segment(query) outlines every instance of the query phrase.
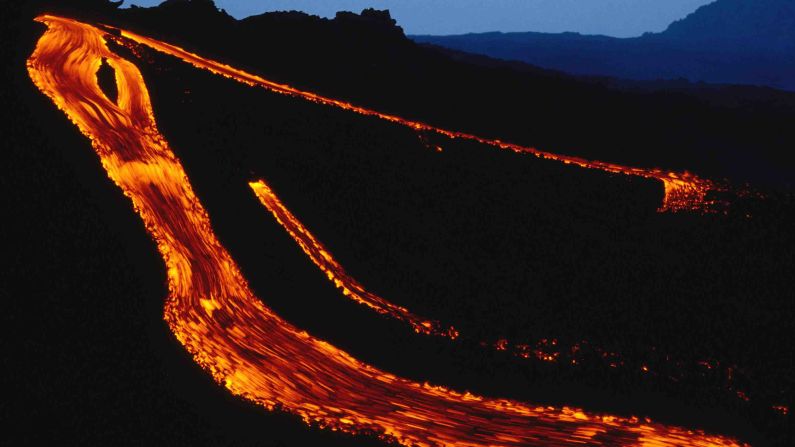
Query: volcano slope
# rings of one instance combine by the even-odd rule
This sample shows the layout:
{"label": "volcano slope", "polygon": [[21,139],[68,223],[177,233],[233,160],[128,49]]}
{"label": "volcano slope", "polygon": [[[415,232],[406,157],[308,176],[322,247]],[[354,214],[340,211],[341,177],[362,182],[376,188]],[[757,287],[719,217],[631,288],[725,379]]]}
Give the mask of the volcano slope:
{"label": "volcano slope", "polygon": [[[693,237],[685,242],[698,242],[696,237],[711,233],[705,229],[694,230],[705,225],[701,217],[692,220],[689,216],[658,216],[653,211],[661,195],[658,185],[646,184],[643,181],[628,181],[638,187],[638,192],[628,192],[627,181],[595,174],[583,174],[582,170],[570,170],[568,168],[558,168],[541,162],[541,169],[528,169],[529,166],[539,167],[530,162],[518,162],[516,158],[509,158],[507,155],[487,154],[473,145],[440,142],[446,158],[441,163],[437,160],[440,158],[413,134],[380,127],[374,121],[364,121],[364,126],[351,124],[358,120],[353,118],[344,118],[333,112],[326,112],[310,107],[311,115],[299,105],[291,105],[303,112],[294,115],[282,112],[282,106],[291,107],[286,103],[279,102],[279,107],[268,113],[265,109],[247,109],[247,107],[254,107],[246,103],[242,96],[251,95],[250,90],[245,89],[237,90],[238,87],[221,87],[219,90],[217,82],[189,70],[181,70],[176,63],[158,67],[157,63],[148,68],[152,72],[153,76],[147,76],[147,79],[154,79],[154,72],[165,71],[165,85],[172,80],[174,85],[169,85],[169,88],[181,83],[183,89],[170,90],[164,87],[155,95],[155,102],[170,103],[170,107],[178,107],[182,103],[182,115],[172,113],[178,109],[168,109],[164,114],[174,117],[168,120],[170,126],[183,126],[192,131],[184,138],[196,140],[209,138],[210,140],[197,145],[184,145],[185,152],[179,154],[181,158],[191,159],[189,171],[192,179],[195,172],[203,172],[211,180],[207,180],[209,186],[210,182],[219,182],[221,188],[207,187],[207,191],[200,194],[204,202],[204,195],[221,198],[238,186],[230,186],[237,181],[232,181],[233,176],[250,178],[247,171],[255,169],[265,174],[268,167],[265,163],[250,163],[254,157],[266,157],[261,152],[270,145],[258,143],[262,141],[262,135],[258,141],[250,136],[259,133],[290,131],[293,128],[293,136],[270,137],[287,140],[289,138],[300,138],[298,144],[293,144],[293,150],[267,154],[268,157],[284,157],[284,160],[292,164],[292,170],[282,170],[282,173],[268,173],[267,178],[282,176],[282,186],[279,186],[280,195],[287,197],[293,188],[295,198],[285,198],[292,209],[317,232],[323,232],[323,241],[332,246],[335,254],[342,254],[358,244],[364,253],[354,253],[346,257],[345,265],[361,265],[360,268],[353,267],[357,272],[367,268],[379,270],[378,265],[372,267],[371,260],[376,260],[380,251],[381,259],[374,262],[386,263],[392,268],[382,270],[381,276],[396,275],[390,280],[405,289],[414,286],[404,279],[406,277],[422,277],[422,275],[407,274],[399,269],[418,269],[412,261],[420,262],[420,266],[427,267],[427,279],[426,287],[430,288],[441,283],[443,287],[461,284],[459,290],[452,293],[419,293],[409,289],[408,293],[391,293],[389,296],[406,303],[415,298],[418,302],[411,307],[423,310],[434,306],[434,300],[427,298],[437,296],[436,303],[447,299],[451,312],[425,311],[423,314],[440,316],[452,321],[464,320],[449,313],[462,311],[459,308],[463,302],[464,306],[472,306],[481,303],[495,313],[503,312],[502,320],[511,318],[507,315],[516,313],[516,309],[527,309],[524,315],[531,324],[505,325],[499,318],[493,319],[484,317],[482,312],[474,312],[470,316],[471,326],[479,326],[481,331],[510,331],[531,340],[536,334],[529,333],[537,331],[537,334],[573,334],[572,337],[577,338],[581,334],[591,336],[594,334],[606,345],[615,339],[631,347],[636,342],[632,337],[642,332],[640,329],[644,323],[655,320],[650,315],[645,315],[643,310],[625,310],[632,307],[619,306],[617,303],[613,309],[617,311],[602,310],[606,315],[601,328],[608,335],[587,328],[578,332],[565,330],[568,329],[566,322],[560,323],[560,314],[569,318],[578,311],[585,310],[580,318],[591,317],[595,314],[588,314],[588,308],[579,308],[564,300],[559,301],[553,298],[556,295],[542,292],[530,294],[524,292],[517,293],[516,301],[525,306],[502,306],[493,302],[493,295],[506,296],[514,293],[500,289],[495,293],[494,283],[498,284],[498,287],[505,287],[503,284],[509,284],[507,287],[517,287],[510,283],[509,277],[516,281],[516,278],[527,277],[527,270],[524,270],[529,264],[528,257],[533,256],[540,265],[535,271],[553,271],[560,266],[561,270],[553,281],[534,281],[524,287],[560,287],[559,284],[565,283],[565,278],[571,278],[567,272],[588,272],[588,269],[569,270],[565,264],[562,267],[554,255],[548,256],[548,252],[562,252],[558,256],[576,257],[572,248],[581,253],[589,253],[583,248],[588,245],[586,241],[605,240],[610,242],[603,245],[619,244],[616,252],[626,257],[632,249],[618,241],[628,235],[619,233],[631,225],[623,225],[615,224],[628,219],[636,224],[639,222],[652,227],[659,226],[648,231],[652,234],[660,227],[680,229],[678,230],[666,230],[681,238],[683,234]],[[687,247],[685,253],[699,253],[698,247],[701,247],[702,255],[711,250],[705,250],[703,247],[709,247],[711,243],[719,242],[716,246],[722,246],[730,253],[737,254],[736,247],[743,244],[732,240],[737,235],[745,235],[746,238],[756,224],[765,229],[758,239],[745,240],[746,250],[760,241],[770,244],[771,249],[774,245],[767,238],[774,239],[778,234],[775,225],[776,216],[771,220],[769,215],[755,216],[755,224],[737,222],[732,217],[706,218],[711,231],[726,226],[715,238],[695,244],[695,252],[688,251],[693,248]],[[447,226],[448,220],[454,227],[454,234],[467,235],[466,243],[463,239],[454,240],[453,247],[447,247],[447,252],[458,250],[464,252],[445,257],[445,249],[437,250],[433,247],[433,253],[443,253],[439,258],[441,262],[426,258],[429,251],[427,247],[434,237],[416,238],[400,236],[404,228],[411,228],[411,225],[404,225],[407,221],[414,221],[417,218],[430,221],[438,220],[435,229],[437,235],[449,230]],[[484,287],[472,289],[477,294],[479,289],[481,296],[488,296],[488,299],[478,297],[467,296],[466,282],[460,282],[460,277],[456,278],[454,273],[448,276],[438,274],[433,269],[460,269],[463,264],[473,269],[474,276],[484,275]],[[511,240],[503,242],[504,238],[509,236],[515,237],[516,228],[524,229],[528,232],[541,232],[536,237],[549,246],[546,250],[530,250],[531,244],[519,245],[522,249],[511,248]],[[661,310],[656,306],[663,307],[664,304],[657,304],[652,300],[646,301],[649,296],[658,298],[658,301],[665,296],[665,299],[681,299],[677,297],[671,298],[660,292],[641,291],[633,294],[623,294],[623,299],[653,307],[658,312]],[[682,258],[677,256],[683,250],[683,245],[674,245],[678,248],[669,252],[670,259],[667,264],[663,256],[661,264],[658,264],[659,259],[646,261],[646,268],[653,271],[658,265],[668,265],[666,273],[677,272],[671,264],[681,264]],[[213,216],[229,215],[230,222],[234,222],[236,225],[248,225],[243,209],[246,207],[236,208],[230,204],[221,205],[219,201],[215,206],[223,207],[232,213],[210,211]],[[356,341],[355,339],[362,337],[358,330],[350,329],[350,339],[343,343],[355,345],[358,342],[362,347],[359,350],[366,350],[366,345],[371,344],[370,356],[378,357],[378,352],[386,350],[384,346],[378,347],[374,340]],[[505,255],[511,259],[504,266],[516,266],[517,273],[512,273],[510,270],[500,274],[499,268],[493,267],[489,270],[488,263],[479,260],[500,258],[492,253],[507,251]],[[447,176],[442,189],[426,185],[423,189],[415,186],[420,181],[415,178],[420,176],[428,185],[437,186],[433,182],[443,168],[451,169],[446,165],[451,157],[462,161],[453,164],[453,171],[441,175],[441,177]],[[267,227],[267,217],[260,208],[256,212],[259,217],[254,217],[253,211],[251,229],[247,236],[263,231],[262,229]],[[346,141],[341,135],[355,134],[347,137],[356,140],[356,143],[369,143],[369,144],[353,144],[339,156],[337,150],[337,143],[330,144],[326,141]],[[580,299],[594,298],[593,307],[602,308],[607,299],[611,298],[611,293],[595,293],[591,289],[589,296]],[[477,374],[468,371],[470,365],[460,364],[455,372],[450,374],[457,377],[453,381],[444,383],[466,382],[465,374]],[[266,250],[252,255],[249,269],[260,269],[263,263],[267,263]],[[338,236],[322,229],[326,226],[325,220],[329,215],[333,221],[335,218],[342,220]],[[221,110],[209,112],[195,106],[195,101],[212,98]],[[330,130],[332,139],[317,136],[322,134],[314,132],[325,125],[319,122],[328,119],[330,113],[334,124],[329,124],[329,127],[335,126],[334,130]],[[780,250],[759,254],[750,260],[765,259],[768,255],[770,260],[786,260]],[[311,198],[313,194],[323,197],[300,210],[298,204],[309,199],[301,197],[304,192],[301,190],[308,187],[310,192],[307,195]],[[330,333],[332,325],[339,329],[339,320],[317,316],[316,326],[330,325],[327,329]],[[387,287],[376,282],[377,273],[356,275],[366,279],[368,284],[373,284],[377,289],[389,291]],[[471,215],[481,216],[478,222],[457,222],[464,219],[451,217],[460,214],[461,210],[467,210]],[[694,340],[703,340],[705,344],[716,343],[712,334],[718,333],[706,328],[696,330],[703,330],[705,338],[693,337]],[[446,217],[433,216],[433,211],[445,206],[438,203],[452,201]],[[466,180],[476,175],[469,171],[476,171],[473,166],[484,169],[479,181],[473,181],[475,187],[466,185]],[[564,312],[551,312],[546,316],[536,311],[544,308],[544,306],[560,306],[565,308]],[[501,160],[502,168],[497,172],[504,175],[493,175],[496,172],[490,168],[490,162],[486,161],[492,157]],[[514,202],[510,205],[493,205],[491,201],[502,201],[501,193],[509,196],[515,196]],[[415,222],[414,234],[434,230],[434,225],[422,225]],[[572,231],[555,230],[555,224],[571,220]],[[224,125],[234,129],[225,135],[222,132],[212,132],[206,126],[223,127]],[[521,216],[511,217],[509,210],[514,204],[522,205]],[[263,116],[267,117],[269,121],[282,119],[288,122],[263,127]],[[677,304],[690,304],[691,307],[684,306],[676,309],[685,313],[692,310],[693,303],[684,299]],[[437,162],[433,172],[427,174],[416,174],[422,172],[422,167]],[[584,236],[574,236],[574,241],[566,241],[591,224],[596,228],[584,233]],[[226,107],[221,99],[230,92],[237,91],[239,96],[232,96]],[[241,130],[246,127],[240,116],[254,112],[247,125],[251,128]],[[364,146],[376,154],[374,159],[365,160],[372,155],[359,153]],[[321,219],[304,218],[326,208],[328,215],[317,214]],[[346,233],[352,244],[333,242]],[[378,186],[380,191],[368,192],[372,185],[377,185],[381,176],[385,185]],[[733,302],[730,294],[727,301],[718,300],[719,297],[713,298],[719,307],[720,303],[743,302],[739,299]],[[396,141],[382,142],[383,135],[394,133]],[[600,235],[601,231],[607,229],[622,235],[622,238],[612,235]],[[322,202],[328,201],[329,195],[344,194],[340,198],[324,205]],[[699,261],[689,259],[683,264],[689,268],[692,265],[699,266]],[[280,306],[301,308],[302,303],[281,303]],[[379,237],[368,238],[366,231],[381,231]],[[610,322],[614,323],[617,318],[620,324],[617,324],[614,333],[609,335]],[[321,149],[311,149],[312,144],[305,144],[316,138]],[[725,266],[730,255],[719,255],[727,258],[718,258],[719,265]],[[313,157],[301,157],[300,151],[315,151]],[[413,374],[427,377],[422,367],[417,367]],[[381,359],[382,363],[401,363],[401,359]],[[698,321],[695,315],[677,316],[680,319],[693,318],[690,323]],[[523,394],[521,391],[498,391],[497,394]],[[752,325],[750,333],[760,338],[760,331]],[[238,199],[238,202],[251,202],[250,192],[245,192],[246,199]],[[392,215],[385,218],[379,213],[391,208]],[[331,185],[343,185],[348,182],[348,186],[339,187],[342,192],[335,192]],[[299,185],[287,186],[297,179],[308,180]],[[507,216],[507,219],[497,222],[489,216]],[[602,279],[610,278],[610,281],[620,282],[622,280],[609,275],[602,276]],[[685,278],[690,284],[701,284],[697,278]],[[396,366],[395,371],[411,369],[411,365]],[[662,338],[671,336],[662,329],[656,329]],[[406,155],[405,148],[416,148],[414,155]],[[508,165],[522,163],[523,168],[508,169]],[[712,252],[708,258],[701,261],[704,263],[715,262]],[[345,329],[341,333],[329,338],[345,339]],[[232,149],[220,144],[223,141],[233,141]],[[591,273],[582,273],[586,275],[592,274],[596,263],[586,263],[586,266],[591,268]],[[639,317],[635,332],[632,332],[632,320]],[[434,198],[441,191],[453,197]],[[777,280],[777,269],[772,269],[774,281],[782,281],[781,277]],[[538,219],[547,219],[552,222],[540,226]],[[748,278],[761,273],[761,270],[747,273]],[[405,252],[413,252],[415,259],[408,259]],[[210,93],[202,87],[212,85],[214,88]],[[534,172],[534,179],[527,179],[527,172]],[[185,113],[185,103],[194,105],[188,108],[190,113]],[[457,192],[454,188],[452,193],[446,192],[456,185],[460,185]],[[612,213],[618,213],[619,217],[603,217]],[[501,244],[499,247],[490,247],[496,240]],[[361,235],[349,227],[361,230],[366,234]],[[471,261],[457,264],[454,261],[457,259]],[[455,225],[464,226],[465,231],[455,229]],[[230,233],[221,239],[235,239]],[[475,241],[474,248],[467,247],[471,240]],[[373,218],[371,206],[375,207],[376,218]],[[659,280],[663,284],[665,274],[660,274]],[[283,166],[269,168],[275,171],[284,168]],[[403,248],[400,245],[417,244],[417,247],[410,246]],[[669,320],[666,323],[671,324],[671,320],[675,325],[677,317]],[[378,240],[382,240],[381,244],[388,244],[386,247],[377,245]],[[383,330],[368,331],[368,334],[375,334]],[[662,246],[671,240],[656,242]],[[632,259],[636,260],[644,257],[636,254]],[[702,270],[716,268],[701,265]],[[709,307],[709,305],[699,301],[697,305]],[[367,249],[377,253],[367,256]],[[775,283],[771,286],[775,290],[781,283]],[[639,277],[634,285],[638,286],[642,281]],[[522,262],[516,262],[517,257],[524,257]],[[588,290],[587,286],[579,290],[580,293]],[[534,236],[522,235],[532,241]],[[186,79],[198,78],[198,81],[186,81]],[[730,285],[718,284],[716,287],[727,287]],[[381,251],[379,248],[391,249],[392,251]],[[387,257],[384,253],[398,253]],[[270,262],[278,264],[278,257]],[[575,225],[579,216],[581,225]],[[608,290],[617,286],[608,284]],[[758,268],[763,268],[766,264],[758,264]],[[707,324],[720,324],[709,320]],[[626,378],[620,378],[619,382],[626,382]],[[337,165],[339,169],[332,171],[333,166]],[[778,239],[778,242],[786,242],[787,239]],[[587,285],[591,286],[597,282],[594,280]],[[673,277],[681,279],[682,273]],[[339,212],[340,209],[346,209],[346,213]],[[334,160],[336,157],[343,157],[342,160]],[[447,245],[437,241],[436,245]],[[306,135],[306,129],[313,129]],[[673,236],[664,234],[661,238]],[[290,295],[284,295],[286,302]],[[631,301],[627,295],[638,301]],[[301,320],[300,316],[291,321]],[[273,101],[282,101],[277,99],[268,98]],[[490,196],[490,192],[500,191]],[[244,237],[238,238],[242,244]],[[380,321],[372,327],[380,326]],[[227,113],[226,121],[222,114]],[[408,174],[395,174],[403,171]],[[176,80],[168,78],[175,75]],[[490,213],[489,211],[499,211],[499,213]],[[767,297],[762,297],[762,301],[765,302]],[[359,136],[359,131],[363,132],[363,136]],[[159,104],[154,108],[159,111]],[[256,205],[249,205],[252,210]],[[764,219],[761,226],[759,219]],[[438,222],[445,222],[443,227]],[[682,324],[682,329],[689,325]],[[284,148],[289,146],[282,142]],[[544,236],[552,241],[542,239]],[[704,313],[708,315],[715,310]],[[404,166],[406,169],[395,169]],[[665,346],[671,346],[671,343],[666,343]],[[438,372],[429,375],[440,375]],[[608,185],[614,183],[612,189]],[[659,246],[657,254],[662,250]],[[563,281],[554,281],[556,279],[563,279]],[[721,339],[718,343],[726,343]],[[459,148],[460,154],[455,154]],[[287,267],[281,267],[283,272]],[[302,318],[312,318],[310,315]],[[484,385],[474,386],[484,388]],[[496,385],[486,385],[485,388]],[[744,291],[752,292],[749,288]],[[333,159],[327,163],[329,157]],[[524,163],[531,163],[525,167]],[[471,389],[474,387],[463,385]],[[368,227],[377,227],[369,230]],[[149,55],[155,59],[157,56]],[[624,216],[619,215],[624,211]],[[404,216],[402,221],[399,216]],[[658,219],[662,219],[664,225]],[[512,176],[507,174],[513,172]],[[227,218],[218,217],[223,220]],[[503,334],[492,334],[492,335],[503,335]],[[683,347],[686,343],[682,341]],[[573,244],[573,247],[566,244]],[[288,288],[293,286],[285,285]]]}

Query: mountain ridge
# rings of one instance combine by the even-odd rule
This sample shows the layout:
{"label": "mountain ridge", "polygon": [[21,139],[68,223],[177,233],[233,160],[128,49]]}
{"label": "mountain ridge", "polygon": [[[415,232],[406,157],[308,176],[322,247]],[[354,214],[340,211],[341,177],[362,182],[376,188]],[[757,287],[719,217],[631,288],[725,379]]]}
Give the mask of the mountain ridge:
{"label": "mountain ridge", "polygon": [[574,33],[539,33],[535,32],[466,34],[450,36],[410,36],[417,42],[509,60],[514,60],[578,75],[595,75],[637,80],[657,80],[686,79],[693,82],[757,85],[795,91],[795,0],[719,0],[700,8],[681,20],[675,21],[662,33],[649,33],[633,38],[622,38]]}
{"label": "mountain ridge", "polygon": [[735,41],[741,39],[761,40],[768,44],[773,44],[776,49],[792,49],[795,45],[795,0],[719,0],[701,7],[684,18],[673,22],[660,35],[670,38]]}

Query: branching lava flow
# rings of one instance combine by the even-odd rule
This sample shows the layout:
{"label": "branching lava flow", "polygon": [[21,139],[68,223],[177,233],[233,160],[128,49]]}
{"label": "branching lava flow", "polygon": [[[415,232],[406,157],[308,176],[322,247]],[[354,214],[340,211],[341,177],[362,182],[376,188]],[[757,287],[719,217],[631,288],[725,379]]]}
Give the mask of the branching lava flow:
{"label": "branching lava flow", "polygon": [[[157,128],[146,85],[136,66],[107,49],[105,33],[93,26],[65,18],[44,15],[38,19],[48,26],[28,61],[28,72],[35,85],[71,119],[90,140],[111,180],[129,197],[154,240],[166,265],[169,291],[165,306],[165,320],[181,344],[189,351],[197,363],[230,392],[269,409],[279,408],[323,427],[354,433],[369,431],[407,446],[509,446],[532,445],[560,446],[568,444],[662,446],[739,446],[736,440],[634,418],[590,414],[578,409],[532,405],[505,399],[487,398],[403,379],[358,361],[345,352],[298,329],[278,316],[254,295],[231,256],[214,235],[208,215],[193,190],[182,166]],[[115,71],[119,100],[111,102],[99,88],[95,74],[104,58]],[[164,45],[148,39],[154,45]]]}

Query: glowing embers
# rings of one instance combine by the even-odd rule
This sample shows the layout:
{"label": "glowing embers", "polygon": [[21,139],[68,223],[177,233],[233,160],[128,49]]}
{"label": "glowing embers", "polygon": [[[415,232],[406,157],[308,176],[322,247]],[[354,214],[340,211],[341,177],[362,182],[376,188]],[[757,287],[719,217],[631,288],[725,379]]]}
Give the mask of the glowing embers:
{"label": "glowing embers", "polygon": [[[504,399],[490,399],[402,379],[361,362],[333,346],[298,329],[276,315],[252,293],[233,259],[215,237],[207,214],[195,194],[182,167],[156,127],[147,88],[137,67],[107,49],[102,31],[77,21],[44,15],[38,19],[48,26],[27,63],[31,80],[89,137],[108,175],[132,201],[166,264],[169,290],[164,317],[173,332],[199,365],[230,391],[268,409],[279,408],[322,426],[353,433],[368,431],[407,446],[503,446],[538,445],[557,446],[586,443],[590,445],[719,446],[740,445],[732,439],[631,418],[585,414],[582,410],[529,405]],[[114,70],[119,93],[118,102],[110,102],[98,87],[95,74],[103,57]]]}

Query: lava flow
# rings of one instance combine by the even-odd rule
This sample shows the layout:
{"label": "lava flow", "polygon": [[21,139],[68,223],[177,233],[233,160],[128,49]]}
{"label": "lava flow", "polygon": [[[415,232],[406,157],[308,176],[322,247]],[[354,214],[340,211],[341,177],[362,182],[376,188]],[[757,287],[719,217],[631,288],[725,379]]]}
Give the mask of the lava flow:
{"label": "lava flow", "polygon": [[[28,72],[35,85],[59,107],[89,139],[110,179],[131,199],[166,264],[169,291],[163,316],[175,335],[202,368],[229,391],[269,409],[280,409],[299,416],[306,422],[351,433],[368,432],[407,446],[505,446],[536,445],[559,446],[571,444],[660,446],[740,446],[737,440],[633,418],[588,414],[576,409],[529,405],[505,399],[492,399],[399,378],[356,360],[348,354],[284,321],[253,294],[232,258],[213,233],[209,217],[196,196],[181,164],[156,126],[147,88],[136,65],[109,51],[103,31],[75,20],[43,15],[37,19],[48,26],[28,61]],[[117,103],[110,101],[98,86],[96,73],[104,59],[114,69],[118,92]]]}
{"label": "lava flow", "polygon": [[277,83],[213,60],[202,57],[177,46],[163,42],[125,30],[117,29],[123,37],[177,58],[198,68],[253,86],[260,86],[272,92],[291,96],[325,105],[332,106],[367,116],[371,116],[408,127],[417,131],[435,133],[453,139],[460,139],[473,141],[486,145],[519,153],[530,154],[543,159],[553,160],[590,169],[595,169],[611,173],[627,175],[659,180],[663,183],[664,191],[663,203],[657,210],[663,212],[690,211],[706,212],[713,211],[718,202],[707,198],[708,193],[724,190],[722,186],[713,181],[701,178],[689,172],[677,172],[654,168],[627,167],[618,164],[558,154],[520,145],[482,137],[467,133],[443,129],[429,124],[384,113],[295,88],[288,85]]}
{"label": "lava flow", "polygon": [[[261,202],[274,217],[279,225],[289,234],[314,265],[347,297],[381,314],[410,324],[415,332],[430,335],[442,336],[455,341],[461,334],[452,326],[444,327],[437,321],[424,319],[378,295],[369,291],[346,271],[330,252],[281,201],[271,187],[263,180],[249,182],[250,187]],[[480,346],[493,348],[498,351],[505,351],[517,357],[525,359],[533,358],[545,362],[555,362],[562,361],[576,366],[580,361],[579,355],[588,353],[602,359],[607,367],[616,368],[625,366],[625,360],[622,355],[582,341],[567,347],[559,346],[557,339],[548,339],[544,338],[532,344],[520,343],[510,343],[505,339],[500,339],[495,342],[477,341]],[[746,401],[750,401],[744,392],[737,390],[733,379],[738,373],[732,371],[733,367],[726,367],[720,387]],[[680,362],[670,359],[669,355],[664,355],[654,361],[659,367],[664,365],[671,367]],[[701,368],[716,369],[721,362],[703,360],[697,363]],[[638,370],[645,374],[649,373],[657,374],[642,362]],[[674,381],[678,381],[685,377],[678,367],[679,376],[668,376]],[[772,409],[786,415],[786,407],[776,406]]]}
{"label": "lava flow", "polygon": [[455,339],[459,333],[452,327],[442,328],[438,322],[424,319],[413,314],[407,309],[397,305],[369,291],[355,279],[348,274],[332,255],[284,205],[264,180],[248,183],[263,205],[268,209],[278,222],[295,241],[315,266],[319,268],[326,276],[343,294],[358,303],[362,304],[379,313],[406,322],[411,325],[416,333],[440,335]]}

